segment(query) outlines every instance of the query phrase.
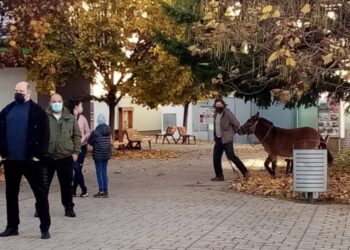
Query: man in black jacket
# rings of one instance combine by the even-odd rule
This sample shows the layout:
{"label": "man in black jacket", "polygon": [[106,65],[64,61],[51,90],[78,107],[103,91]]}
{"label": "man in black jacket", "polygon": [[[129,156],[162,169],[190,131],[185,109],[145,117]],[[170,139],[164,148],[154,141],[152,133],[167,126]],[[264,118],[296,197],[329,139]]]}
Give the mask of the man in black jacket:
{"label": "man in black jacket", "polygon": [[0,159],[4,164],[6,187],[7,221],[7,226],[5,230],[0,233],[0,237],[18,235],[19,215],[19,209],[18,198],[21,179],[23,174],[28,181],[36,199],[36,207],[40,221],[41,238],[46,239],[50,238],[49,229],[51,223],[49,211],[48,192],[45,177],[47,178],[47,174],[41,164],[44,154],[48,151],[49,135],[49,127],[48,118],[44,110],[30,99],[30,85],[26,82],[19,82],[15,88],[15,101],[11,103],[2,110],[0,114]]}

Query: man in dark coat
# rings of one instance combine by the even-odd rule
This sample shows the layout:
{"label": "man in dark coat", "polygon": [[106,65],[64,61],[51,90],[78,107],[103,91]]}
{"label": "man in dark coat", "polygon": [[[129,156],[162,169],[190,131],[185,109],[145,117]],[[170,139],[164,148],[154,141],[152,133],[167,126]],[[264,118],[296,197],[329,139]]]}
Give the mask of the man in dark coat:
{"label": "man in dark coat", "polygon": [[40,220],[41,238],[46,239],[50,238],[49,229],[51,223],[49,211],[48,192],[48,188],[46,184],[47,173],[42,165],[42,160],[48,149],[49,139],[49,127],[48,118],[44,110],[30,99],[30,85],[26,82],[19,82],[15,88],[15,101],[11,103],[2,110],[0,114],[0,159],[4,164],[6,187],[7,221],[7,226],[5,230],[0,233],[0,237],[18,235],[18,226],[20,222],[19,215],[19,207],[18,198],[21,179],[23,175],[28,181],[36,199],[36,209]]}

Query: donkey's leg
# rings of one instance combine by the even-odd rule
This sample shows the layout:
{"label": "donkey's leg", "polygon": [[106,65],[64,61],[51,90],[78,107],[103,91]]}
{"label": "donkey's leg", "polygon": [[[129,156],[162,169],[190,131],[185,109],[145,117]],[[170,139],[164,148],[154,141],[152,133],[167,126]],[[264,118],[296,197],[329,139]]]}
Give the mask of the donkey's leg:
{"label": "donkey's leg", "polygon": [[272,161],[272,168],[273,174],[275,177],[277,165],[277,160],[275,157]]}
{"label": "donkey's leg", "polygon": [[290,170],[290,166],[291,162],[290,164],[290,159],[285,159],[286,165],[286,169],[285,174],[288,175]]}
{"label": "donkey's leg", "polygon": [[270,155],[269,157],[267,157],[264,163],[265,168],[269,173],[270,175],[274,176],[274,172],[269,168],[269,165],[271,161]]}

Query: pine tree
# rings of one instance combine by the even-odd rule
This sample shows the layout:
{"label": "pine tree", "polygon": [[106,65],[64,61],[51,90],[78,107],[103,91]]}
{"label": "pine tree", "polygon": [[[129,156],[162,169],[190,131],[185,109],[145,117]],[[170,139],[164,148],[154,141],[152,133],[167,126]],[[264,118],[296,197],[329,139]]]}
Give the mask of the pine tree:
{"label": "pine tree", "polygon": [[189,48],[195,37],[191,30],[191,27],[194,22],[200,21],[200,0],[176,0],[174,1],[162,2],[163,11],[176,23],[183,27],[183,33],[176,36],[167,35],[161,32],[157,32],[157,39],[168,53],[178,58],[180,64],[190,68],[192,78],[188,79],[192,82],[183,94],[186,98],[184,104],[184,111],[183,126],[187,128],[188,112],[188,108],[191,103],[195,103],[199,100],[205,99],[230,91],[227,89],[218,89],[217,85],[212,85],[211,78],[219,73],[219,68],[208,67],[207,61],[210,59],[206,56],[192,56]]}

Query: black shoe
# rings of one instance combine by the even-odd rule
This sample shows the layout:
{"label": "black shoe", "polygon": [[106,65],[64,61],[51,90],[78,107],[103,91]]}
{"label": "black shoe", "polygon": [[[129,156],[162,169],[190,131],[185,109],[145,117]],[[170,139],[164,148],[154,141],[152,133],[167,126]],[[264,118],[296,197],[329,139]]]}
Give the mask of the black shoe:
{"label": "black shoe", "polygon": [[100,192],[97,193],[92,196],[95,198],[104,198],[105,197],[105,193],[100,191]]}
{"label": "black shoe", "polygon": [[37,211],[35,211],[34,216],[35,217],[39,217]]}
{"label": "black shoe", "polygon": [[49,231],[41,231],[41,239],[49,239],[50,238],[50,234]]}
{"label": "black shoe", "polygon": [[9,228],[7,227],[4,231],[0,233],[0,237],[5,237],[18,235],[19,233],[18,234],[18,229],[14,228]]}
{"label": "black shoe", "polygon": [[85,198],[83,197],[88,197],[88,193],[86,192],[84,192],[80,194],[80,197]]}
{"label": "black shoe", "polygon": [[224,176],[221,176],[217,177],[211,178],[211,181],[225,181]]}
{"label": "black shoe", "polygon": [[66,209],[65,212],[65,216],[70,217],[76,217],[76,214],[73,209]]}

